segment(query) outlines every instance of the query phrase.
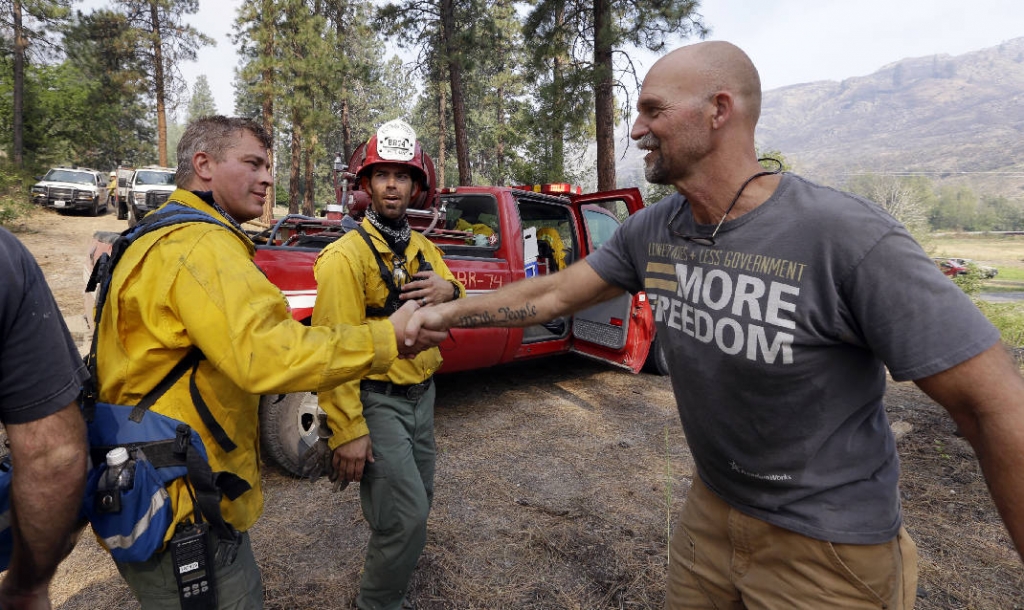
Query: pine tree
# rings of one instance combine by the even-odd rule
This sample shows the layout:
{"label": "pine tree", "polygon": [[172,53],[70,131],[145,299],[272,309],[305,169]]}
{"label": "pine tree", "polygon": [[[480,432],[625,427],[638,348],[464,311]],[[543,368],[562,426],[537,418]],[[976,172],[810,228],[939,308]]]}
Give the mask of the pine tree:
{"label": "pine tree", "polygon": [[707,30],[696,11],[699,4],[698,0],[540,0],[528,17],[528,36],[532,39],[551,42],[538,45],[535,59],[538,63],[551,62],[553,71],[551,81],[556,84],[560,81],[567,86],[564,95],[554,86],[548,92],[562,98],[552,103],[554,120],[565,117],[568,125],[573,123],[574,113],[560,113],[571,105],[576,86],[584,82],[594,93],[594,123],[597,146],[597,190],[616,189],[614,131],[616,114],[614,91],[619,84],[616,74],[632,71],[632,64],[628,62],[618,71],[614,62],[616,52],[633,47],[643,47],[652,51],[662,51],[669,35],[705,37]]}
{"label": "pine tree", "polygon": [[187,121],[191,122],[196,119],[206,116],[217,115],[217,110],[213,95],[208,83],[207,77],[204,74],[197,77],[189,103],[187,113]]}
{"label": "pine tree", "polygon": [[195,28],[184,23],[182,16],[198,12],[198,0],[114,0],[123,8],[130,24],[140,32],[139,52],[147,67],[151,93],[155,101],[157,124],[159,164],[165,167],[168,163],[167,110],[177,104],[174,93],[181,78],[177,67],[179,62],[195,60],[198,47],[216,43]]}
{"label": "pine tree", "polygon": [[[145,104],[146,80],[144,68],[136,52],[137,33],[131,28],[123,14],[103,9],[87,15],[78,14],[65,29],[63,40],[67,68],[76,74],[86,92],[69,118],[60,128],[79,162],[95,167],[106,168],[151,162],[155,151],[152,124],[147,118],[148,110]],[[51,125],[61,124],[51,116]],[[76,98],[65,93],[68,100]]]}
{"label": "pine tree", "polygon": [[31,44],[46,42],[46,28],[62,22],[68,17],[71,0],[2,0],[0,4],[0,24],[5,32],[9,31],[13,46],[12,79],[13,83],[12,98],[12,160],[17,169],[24,165],[24,117],[25,67]]}
{"label": "pine tree", "polygon": [[484,0],[406,0],[400,4],[390,3],[380,9],[377,20],[390,35],[398,37],[399,44],[417,45],[421,48],[420,72],[429,79],[427,89],[443,93],[437,84],[446,77],[450,98],[460,185],[473,182],[467,121],[467,108],[463,75],[470,70],[493,28]]}
{"label": "pine tree", "polygon": [[[239,7],[235,23],[238,31],[233,41],[240,46],[240,55],[243,59],[241,68],[236,72],[236,114],[261,120],[264,129],[273,137],[275,133],[275,98],[285,95],[280,81],[276,76],[281,65],[279,26],[284,13],[278,0],[260,0],[244,3]],[[268,226],[273,221],[273,209],[276,202],[276,189],[268,192],[260,222]],[[268,152],[271,166],[276,167],[276,147]]]}

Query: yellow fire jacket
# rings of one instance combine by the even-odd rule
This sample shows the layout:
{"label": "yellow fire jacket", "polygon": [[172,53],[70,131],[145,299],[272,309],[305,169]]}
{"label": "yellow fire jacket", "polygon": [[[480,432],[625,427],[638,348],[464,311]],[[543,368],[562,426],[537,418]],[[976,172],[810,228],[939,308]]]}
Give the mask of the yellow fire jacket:
{"label": "yellow fire jacket", "polygon": [[[318,293],[312,316],[313,324],[344,324],[357,325],[366,322],[366,307],[383,307],[389,291],[383,280],[375,257],[357,231],[352,230],[323,250],[314,265]],[[318,393],[319,406],[326,412],[333,435],[328,443],[331,449],[369,433],[362,411],[359,379],[353,379],[330,391]],[[429,378],[443,363],[438,347],[420,352],[414,359],[398,359],[385,374],[371,373],[364,378],[406,385],[419,383]],[[419,271],[418,253],[422,253],[423,257],[442,278],[459,286],[459,297],[465,296],[465,288],[459,283],[443,261],[441,251],[420,233],[413,231],[405,254],[407,258],[406,268],[410,275]],[[364,221],[362,225],[390,271],[394,268],[394,254],[380,233],[371,223]]]}
{"label": "yellow fire jacket", "polygon": [[[184,421],[198,431],[205,444],[213,471],[230,471],[248,482],[252,488],[233,501],[224,498],[220,503],[224,519],[242,532],[251,527],[262,512],[263,504],[259,470],[259,395],[308,391],[324,391],[344,381],[386,371],[398,357],[394,330],[387,319],[357,326],[307,327],[291,318],[284,296],[253,263],[255,246],[244,233],[207,223],[189,223],[159,229],[141,237],[128,249],[114,271],[109,296],[101,318],[97,350],[97,370],[100,401],[134,406],[196,345],[207,357],[198,366],[196,383],[211,412],[237,447],[225,454],[199,418],[189,395],[188,372],[154,405],[153,411]],[[182,480],[176,480],[168,489],[175,511],[175,523],[192,515],[192,502]],[[178,188],[169,199],[200,210],[228,224],[218,212],[192,193]],[[171,526],[165,541],[174,533]]]}

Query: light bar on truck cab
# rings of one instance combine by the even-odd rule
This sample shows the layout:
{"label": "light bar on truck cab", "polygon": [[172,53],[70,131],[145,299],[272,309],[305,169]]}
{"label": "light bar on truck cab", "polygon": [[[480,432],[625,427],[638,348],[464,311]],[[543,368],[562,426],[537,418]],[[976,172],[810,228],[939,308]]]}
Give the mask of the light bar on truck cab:
{"label": "light bar on truck cab", "polygon": [[540,193],[553,195],[568,194],[582,194],[582,187],[578,185],[572,185],[568,183],[551,183],[547,184],[527,185],[512,186],[512,188]]}

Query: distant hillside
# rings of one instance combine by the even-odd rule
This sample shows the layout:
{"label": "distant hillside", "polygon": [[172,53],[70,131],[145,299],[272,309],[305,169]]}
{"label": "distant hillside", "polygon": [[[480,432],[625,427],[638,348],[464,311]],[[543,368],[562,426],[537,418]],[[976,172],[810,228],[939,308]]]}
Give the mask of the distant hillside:
{"label": "distant hillside", "polygon": [[943,184],[966,183],[980,194],[999,194],[1017,199],[1024,198],[1024,37],[990,48],[958,56],[939,55],[899,60],[868,76],[848,78],[841,82],[821,81],[766,91],[757,136],[758,146],[765,150],[780,150],[793,163],[795,171],[817,180],[840,186],[848,174],[858,172],[933,172],[932,179]]}

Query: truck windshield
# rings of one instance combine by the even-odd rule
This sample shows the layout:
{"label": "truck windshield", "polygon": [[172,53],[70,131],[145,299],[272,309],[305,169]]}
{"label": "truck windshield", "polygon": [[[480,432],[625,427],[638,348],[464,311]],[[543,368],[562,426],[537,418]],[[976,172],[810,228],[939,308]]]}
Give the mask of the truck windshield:
{"label": "truck windshield", "polygon": [[136,176],[135,185],[174,185],[174,174],[169,172],[145,171],[139,171]]}
{"label": "truck windshield", "polygon": [[484,194],[473,194],[469,195],[449,196],[444,198],[446,210],[445,230],[465,232],[464,245],[493,248],[498,245],[500,236],[499,219],[497,212],[497,203],[493,196]]}
{"label": "truck windshield", "polygon": [[96,180],[94,175],[90,173],[77,171],[52,169],[44,176],[44,180],[49,181],[75,183],[73,184],[96,185]]}

